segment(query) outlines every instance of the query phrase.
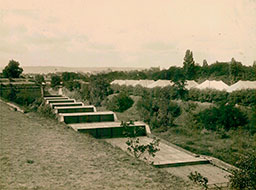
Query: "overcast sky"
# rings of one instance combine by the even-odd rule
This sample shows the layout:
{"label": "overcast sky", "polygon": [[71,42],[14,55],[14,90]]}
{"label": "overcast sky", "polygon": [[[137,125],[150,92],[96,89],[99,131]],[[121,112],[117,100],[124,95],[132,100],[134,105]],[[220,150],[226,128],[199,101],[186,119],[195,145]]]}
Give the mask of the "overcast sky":
{"label": "overcast sky", "polygon": [[156,67],[167,68],[175,65],[182,66],[186,49],[192,50],[196,62],[201,64],[204,58],[210,63],[217,61],[230,61],[232,57],[246,65],[251,65],[256,58],[256,0],[0,0],[0,66],[5,66],[10,59],[18,60],[22,66],[63,66],[92,67],[96,66],[103,67],[107,66],[114,67]]}

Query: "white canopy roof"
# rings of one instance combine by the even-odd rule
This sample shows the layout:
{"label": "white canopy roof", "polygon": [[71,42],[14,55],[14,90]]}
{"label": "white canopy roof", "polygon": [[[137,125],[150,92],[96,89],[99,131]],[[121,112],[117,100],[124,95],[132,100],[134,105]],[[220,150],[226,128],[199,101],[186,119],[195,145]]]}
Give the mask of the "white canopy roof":
{"label": "white canopy roof", "polygon": [[239,81],[236,83],[230,86],[227,90],[228,92],[232,92],[237,90],[250,89],[256,89],[256,81],[240,81],[242,80]]}
{"label": "white canopy roof", "polygon": [[218,81],[214,80],[211,81],[207,80],[205,81],[194,88],[203,89],[207,89],[207,88],[209,89],[222,90],[226,90],[230,87],[222,81]]}

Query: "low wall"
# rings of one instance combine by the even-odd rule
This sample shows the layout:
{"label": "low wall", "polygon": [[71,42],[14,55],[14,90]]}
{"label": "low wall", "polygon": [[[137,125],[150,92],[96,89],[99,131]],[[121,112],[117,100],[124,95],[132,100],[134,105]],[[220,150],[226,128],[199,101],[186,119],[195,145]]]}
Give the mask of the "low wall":
{"label": "low wall", "polygon": [[70,115],[60,116],[60,121],[64,121],[66,124],[77,123],[83,123],[100,122],[108,122],[115,121],[115,117],[113,113],[107,114],[109,113],[103,114],[96,114],[98,113],[91,115]]}
{"label": "low wall", "polygon": [[15,81],[14,83],[10,83],[6,84],[0,83],[0,96],[6,99],[10,99],[10,96],[23,97],[29,97],[35,99],[41,97],[41,90],[40,86],[39,86],[35,84],[27,83],[29,84],[23,83],[25,84],[15,84]]}
{"label": "low wall", "polygon": [[[94,137],[97,138],[116,138],[125,137],[124,134],[124,128],[120,126],[120,127],[105,128],[87,129],[78,129],[79,132],[88,133]],[[135,135],[137,136],[147,136],[145,126],[129,126],[129,129],[137,134]]]}

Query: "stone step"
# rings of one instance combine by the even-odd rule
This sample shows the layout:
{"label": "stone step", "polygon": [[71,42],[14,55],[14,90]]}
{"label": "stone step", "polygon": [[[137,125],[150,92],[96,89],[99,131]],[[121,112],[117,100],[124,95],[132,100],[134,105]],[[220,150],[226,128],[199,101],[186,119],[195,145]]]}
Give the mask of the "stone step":
{"label": "stone step", "polygon": [[95,106],[91,106],[91,105],[89,106],[72,106],[66,107],[68,106],[64,107],[66,106],[62,107],[55,107],[54,111],[56,114],[63,113],[76,113],[91,112],[96,112],[96,110]]}
{"label": "stone step", "polygon": [[62,99],[58,100],[54,99],[52,100],[46,100],[46,104],[55,103],[73,103],[76,101],[73,99]]}
{"label": "stone step", "polygon": [[67,107],[82,106],[83,106],[85,105],[81,102],[76,102],[72,103],[73,102],[69,103],[50,103],[50,105],[54,110],[54,108]]}
{"label": "stone step", "polygon": [[66,97],[44,97],[44,100],[64,100],[65,98],[65,100],[70,98]]}
{"label": "stone step", "polygon": [[114,112],[109,111],[107,112],[100,112],[82,113],[62,113],[58,114],[59,121],[61,122],[65,122],[66,124],[75,123],[82,123],[99,122],[111,122],[116,121],[116,116]]}
{"label": "stone step", "polygon": [[[113,138],[124,137],[125,135],[124,133],[125,131],[123,126],[121,126],[121,122],[119,121],[115,122],[104,122],[84,123],[70,124],[68,125],[76,131],[88,133],[95,137],[96,138]],[[137,132],[135,133],[139,136],[146,136],[147,134],[148,129],[146,128],[148,127],[145,123],[141,122],[136,122],[133,124],[128,126],[128,130],[131,132]]]}
{"label": "stone step", "polygon": [[45,98],[50,97],[62,97],[62,95],[45,95],[44,98],[47,97]]}

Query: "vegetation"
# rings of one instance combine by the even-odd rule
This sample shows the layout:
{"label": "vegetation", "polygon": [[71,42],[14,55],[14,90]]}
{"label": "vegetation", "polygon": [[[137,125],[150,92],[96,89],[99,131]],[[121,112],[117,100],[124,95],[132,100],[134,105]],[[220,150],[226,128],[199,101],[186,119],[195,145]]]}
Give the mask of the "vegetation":
{"label": "vegetation", "polygon": [[35,76],[35,80],[36,84],[41,85],[43,84],[41,83],[45,83],[45,80],[43,75],[38,74]]}
{"label": "vegetation", "polygon": [[133,99],[128,96],[127,93],[123,92],[122,92],[117,95],[113,96],[110,100],[108,100],[106,105],[107,107],[107,109],[118,112],[122,112],[128,109],[132,106],[134,102]]}
{"label": "vegetation", "polygon": [[19,62],[18,62],[14,60],[10,60],[8,65],[3,69],[3,76],[7,78],[19,78],[21,74],[23,71],[24,70],[20,67],[19,66]]}
{"label": "vegetation", "polygon": [[54,86],[60,85],[61,81],[61,77],[57,75],[52,75],[51,78],[51,87],[56,87]]}
{"label": "vegetation", "polygon": [[134,155],[135,158],[140,159],[138,158],[143,158],[143,159],[151,164],[153,164],[152,158],[155,157],[156,152],[160,151],[159,146],[160,139],[157,139],[155,136],[152,141],[153,142],[151,142],[147,144],[141,144],[140,141],[139,137],[137,137],[139,133],[134,130],[131,131],[129,128],[130,125],[135,123],[131,122],[133,121],[127,122],[123,122],[122,120],[121,125],[123,128],[124,126],[124,135],[128,137],[128,140],[126,141],[127,147],[128,145],[127,150]]}
{"label": "vegetation", "polygon": [[105,79],[100,75],[94,76],[94,75],[90,77],[90,80],[89,85],[85,85],[81,90],[81,95],[84,100],[88,100],[89,103],[96,106],[100,106],[101,105],[103,100],[109,95],[113,93],[112,89],[110,87],[110,83],[109,81]]}
{"label": "vegetation", "polygon": [[208,188],[208,179],[207,177],[203,177],[201,174],[196,171],[194,172],[196,173],[191,172],[188,177],[189,177],[190,180],[199,185],[203,186],[205,190],[209,189]]}
{"label": "vegetation", "polygon": [[193,54],[192,51],[188,50],[187,50],[184,58],[183,67],[184,73],[187,79],[191,80],[195,79],[196,70],[195,63],[193,58]]}
{"label": "vegetation", "polygon": [[248,123],[248,119],[246,115],[238,108],[235,107],[231,105],[222,105],[218,107],[212,107],[204,110],[196,114],[196,124],[200,127],[209,130],[214,130],[214,131],[218,130],[223,129],[227,131],[231,129],[236,129],[240,126],[244,126]]}
{"label": "vegetation", "polygon": [[169,92],[168,88],[159,88],[149,94],[147,93],[139,100],[137,104],[137,108],[139,112],[141,117],[145,122],[149,123],[152,128],[156,128],[163,127],[168,128],[168,126],[173,126],[174,124],[174,119],[180,115],[181,111],[177,103],[171,100],[171,95]]}
{"label": "vegetation", "polygon": [[254,151],[252,152],[245,156],[246,155],[241,156],[241,157],[237,163],[238,169],[232,171],[232,175],[230,177],[231,186],[233,189],[240,190],[255,190],[256,188],[256,152]]}

